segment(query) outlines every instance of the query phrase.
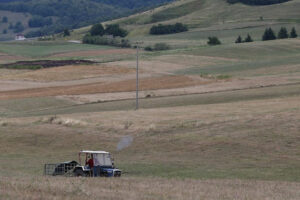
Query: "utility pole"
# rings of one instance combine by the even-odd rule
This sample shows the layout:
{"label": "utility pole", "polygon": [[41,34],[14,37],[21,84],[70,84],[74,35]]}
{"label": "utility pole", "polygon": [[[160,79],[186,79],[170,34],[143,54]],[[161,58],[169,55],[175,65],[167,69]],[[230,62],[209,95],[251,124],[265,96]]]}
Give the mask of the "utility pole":
{"label": "utility pole", "polygon": [[139,45],[143,43],[144,42],[136,42],[136,51],[137,49],[136,56],[136,110],[140,109],[139,108]]}

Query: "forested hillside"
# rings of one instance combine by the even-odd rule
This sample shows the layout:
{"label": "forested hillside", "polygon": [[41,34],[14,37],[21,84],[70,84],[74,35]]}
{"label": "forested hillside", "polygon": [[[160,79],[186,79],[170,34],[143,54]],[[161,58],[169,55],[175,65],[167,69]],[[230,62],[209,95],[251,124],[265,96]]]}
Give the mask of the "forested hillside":
{"label": "forested hillside", "polygon": [[[128,15],[135,12],[151,7],[163,4],[173,0],[100,0],[60,0],[0,0],[0,11],[8,11],[16,13],[27,13],[33,16],[28,25],[30,27],[39,28],[39,30],[35,30],[28,35],[37,36],[60,32],[66,28],[75,28],[101,21],[103,21]],[[26,28],[27,24],[23,24]]]}

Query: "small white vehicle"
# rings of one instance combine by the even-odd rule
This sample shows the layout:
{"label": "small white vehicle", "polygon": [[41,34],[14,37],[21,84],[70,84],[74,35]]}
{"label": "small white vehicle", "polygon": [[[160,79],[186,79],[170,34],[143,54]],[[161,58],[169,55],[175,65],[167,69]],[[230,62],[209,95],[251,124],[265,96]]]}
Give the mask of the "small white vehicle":
{"label": "small white vehicle", "polygon": [[[98,177],[96,176],[105,177],[120,177],[122,172],[120,169],[115,168],[113,161],[109,152],[103,151],[97,151],[83,150],[79,152],[79,162],[73,161],[64,162],[55,164],[45,164],[44,173],[46,175],[52,175],[54,176],[58,175],[73,176],[77,176]],[[84,158],[84,165],[82,165],[82,158]]]}

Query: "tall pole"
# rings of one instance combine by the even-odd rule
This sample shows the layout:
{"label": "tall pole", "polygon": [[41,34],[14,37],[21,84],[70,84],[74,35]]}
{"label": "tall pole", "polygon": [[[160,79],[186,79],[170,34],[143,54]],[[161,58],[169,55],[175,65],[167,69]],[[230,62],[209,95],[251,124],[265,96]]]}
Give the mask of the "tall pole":
{"label": "tall pole", "polygon": [[136,110],[140,109],[139,108],[139,95],[138,97],[139,93],[138,95],[139,91],[139,73],[138,75],[139,71],[138,73],[139,67],[139,43],[137,43],[136,48],[137,49],[136,56]]}

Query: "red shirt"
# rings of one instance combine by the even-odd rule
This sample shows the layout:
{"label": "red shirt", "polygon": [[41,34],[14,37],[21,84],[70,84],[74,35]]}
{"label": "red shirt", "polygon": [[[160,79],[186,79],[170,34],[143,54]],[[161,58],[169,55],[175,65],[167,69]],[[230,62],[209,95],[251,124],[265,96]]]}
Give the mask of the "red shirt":
{"label": "red shirt", "polygon": [[87,163],[91,169],[92,168],[94,167],[94,163],[92,158],[88,160]]}

